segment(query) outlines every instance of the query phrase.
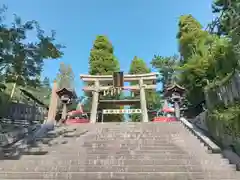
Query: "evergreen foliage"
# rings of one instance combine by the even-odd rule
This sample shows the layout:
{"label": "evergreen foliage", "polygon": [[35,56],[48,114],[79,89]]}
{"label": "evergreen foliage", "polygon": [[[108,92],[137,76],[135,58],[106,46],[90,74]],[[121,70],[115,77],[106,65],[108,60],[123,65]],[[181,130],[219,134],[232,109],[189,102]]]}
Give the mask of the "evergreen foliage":
{"label": "evergreen foliage", "polygon": [[[96,39],[93,44],[93,48],[91,50],[89,60],[89,74],[94,75],[112,75],[114,71],[115,72],[120,70],[119,62],[118,61],[114,54],[114,49],[111,43],[107,37],[102,35],[100,35],[96,37]],[[123,121],[123,116],[121,115],[105,115],[104,117],[104,121],[106,122],[117,121]],[[103,108],[104,109],[118,109],[120,108],[116,105],[108,105],[100,104],[99,107],[98,111],[101,112]],[[84,106],[91,107],[91,94],[87,94],[85,95],[89,96],[88,100]],[[118,96],[110,97],[111,96],[105,97],[101,96],[100,98],[105,99],[118,99],[121,97],[117,95]]]}
{"label": "evergreen foliage", "polygon": [[[130,67],[129,74],[142,74],[149,73],[151,72],[150,68],[148,68],[144,60],[139,58],[136,56],[135,56],[132,61]],[[146,90],[146,96],[147,106],[149,110],[159,109],[161,106],[160,98],[160,94],[157,93],[155,89],[153,90]],[[137,122],[135,121],[141,121],[141,115],[137,114],[130,115],[131,121]],[[133,92],[133,94],[134,98],[139,99],[140,99],[140,93],[138,92]],[[137,106],[132,106],[132,108],[140,108],[140,104]],[[132,85],[138,84],[138,82],[132,82],[131,86]],[[149,119],[152,119],[151,115],[150,117],[149,115]],[[151,81],[150,83],[152,83]]]}

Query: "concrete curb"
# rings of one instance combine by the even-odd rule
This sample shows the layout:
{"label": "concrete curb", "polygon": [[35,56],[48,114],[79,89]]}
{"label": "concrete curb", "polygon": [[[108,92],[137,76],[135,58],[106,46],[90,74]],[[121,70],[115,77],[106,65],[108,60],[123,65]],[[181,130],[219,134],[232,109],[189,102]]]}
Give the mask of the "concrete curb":
{"label": "concrete curb", "polygon": [[231,150],[226,149],[222,151],[222,153],[224,157],[225,158],[229,159],[230,164],[235,164],[236,166],[236,170],[239,171],[240,171],[240,157],[235,153]]}

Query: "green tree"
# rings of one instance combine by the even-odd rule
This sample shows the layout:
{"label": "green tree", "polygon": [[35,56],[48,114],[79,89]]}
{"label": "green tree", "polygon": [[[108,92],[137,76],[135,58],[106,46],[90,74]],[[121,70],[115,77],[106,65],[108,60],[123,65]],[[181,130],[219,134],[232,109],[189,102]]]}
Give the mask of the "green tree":
{"label": "green tree", "polygon": [[[179,24],[179,31],[177,36],[179,44],[179,52],[182,58],[180,63],[182,67],[178,69],[181,71],[180,78],[180,84],[185,87],[188,91],[188,95],[187,97],[191,104],[195,106],[202,102],[204,99],[203,89],[206,85],[210,75],[214,78],[216,74],[209,70],[210,64],[209,57],[209,48],[211,44],[209,41],[210,37],[209,33],[203,30],[202,31],[202,27],[198,21],[190,15],[185,15],[180,17]],[[214,74],[208,74],[212,72]]]}
{"label": "green tree", "polygon": [[[129,74],[140,74],[149,73],[151,72],[150,68],[148,68],[144,60],[139,58],[136,56],[135,56],[132,61],[130,67]],[[158,106],[162,106],[159,104],[161,104],[160,99],[160,95],[154,90],[147,90],[146,93],[146,97],[148,109],[152,109],[161,108]],[[137,122],[135,121],[141,121],[141,116],[137,114],[130,115],[131,121]],[[139,92],[134,92],[134,98],[140,98]],[[133,85],[137,84],[137,82],[132,82],[131,85]],[[138,106],[132,106],[135,108],[140,108],[139,104]]]}
{"label": "green tree", "polygon": [[217,17],[213,22],[211,27],[217,29],[217,33],[220,35],[228,35],[236,31],[240,32],[240,18],[239,20],[240,14],[240,2],[237,0],[214,0],[212,5],[213,13],[217,13],[218,16]]}
{"label": "green tree", "polygon": [[130,67],[129,73],[132,74],[138,74],[149,73],[151,72],[150,68],[148,68],[144,60],[139,58],[136,56],[135,56],[132,61]]}
{"label": "green tree", "polygon": [[50,83],[50,79],[47,77],[44,78],[42,83],[43,87],[51,89],[49,88],[51,88]]}
{"label": "green tree", "polygon": [[161,82],[163,85],[163,89],[164,89],[170,84],[174,81],[176,81],[176,75],[177,75],[176,71],[176,67],[177,67],[179,63],[179,59],[177,55],[172,56],[168,57],[163,57],[158,55],[154,55],[154,57],[151,62],[152,67],[158,71],[160,73],[161,77]]}
{"label": "green tree", "polygon": [[106,36],[99,35],[100,36],[97,36],[95,42],[94,40],[93,48],[91,49],[89,61],[89,74],[94,75],[98,74],[101,75],[111,75],[113,72],[121,70],[120,69],[119,63],[118,61],[114,55],[114,49],[112,45]]}
{"label": "green tree", "polygon": [[204,101],[204,90],[207,85],[226,76],[226,74],[231,73],[236,65],[236,61],[233,57],[234,55],[233,51],[232,46],[228,38],[222,37],[215,35],[203,30],[199,22],[190,15],[180,16],[179,31],[177,36],[179,44],[179,52],[181,56],[180,66],[176,69],[181,72],[178,77],[179,83],[187,89],[187,97],[190,103],[194,106],[198,105]]}
{"label": "green tree", "polygon": [[[75,92],[74,81],[74,74],[72,69],[71,66],[63,63],[61,63],[59,69],[59,73],[58,71],[57,77],[58,89],[66,88]],[[72,99],[71,105],[70,103],[67,108],[68,108],[69,111],[76,109],[77,103],[77,97],[76,99]],[[62,109],[62,104],[59,99],[58,102],[58,108],[60,112]]]}
{"label": "green tree", "polygon": [[[111,43],[107,37],[102,35],[98,35],[100,36],[97,36],[90,53],[89,64],[89,74],[94,75],[98,75],[96,74],[103,75],[112,75],[114,71],[119,71],[120,69],[119,63],[117,59],[114,54],[114,49]],[[104,117],[104,121],[123,121],[123,116],[121,115],[107,115]],[[103,105],[103,104],[99,106],[99,110],[104,109],[109,109],[120,108],[116,106],[118,105]],[[87,107],[91,107],[91,96],[90,94],[85,94],[89,97],[85,105]],[[102,97],[101,95],[101,98],[113,99],[117,99],[121,96],[109,97]]]}
{"label": "green tree", "polygon": [[[55,37],[56,33],[53,30],[50,36],[45,35],[43,30],[40,27],[39,23],[34,20],[23,22],[21,18],[15,15],[14,21],[10,27],[5,23],[4,23],[6,7],[3,7],[0,11],[0,70],[1,74],[5,77],[4,81],[14,83],[12,90],[11,97],[13,96],[16,86],[16,85],[20,85],[25,86],[27,85],[36,87],[40,85],[40,77],[44,63],[44,59],[55,59],[60,58],[63,54],[61,50],[62,46],[59,44],[55,44]],[[29,32],[36,31],[38,41],[32,42],[27,41]]]}
{"label": "green tree", "polygon": [[216,33],[220,36],[224,35],[224,36],[228,37],[231,41],[233,50],[234,50],[235,59],[240,59],[240,1],[236,0],[215,0],[212,5],[213,9],[213,13],[217,13],[217,18],[211,23],[210,30],[214,32],[214,30],[218,32]]}
{"label": "green tree", "polygon": [[71,66],[69,65],[67,65],[63,63],[61,63],[59,69],[59,71],[57,76],[58,88],[60,89],[65,88],[72,89],[73,91],[74,87],[74,74]]}

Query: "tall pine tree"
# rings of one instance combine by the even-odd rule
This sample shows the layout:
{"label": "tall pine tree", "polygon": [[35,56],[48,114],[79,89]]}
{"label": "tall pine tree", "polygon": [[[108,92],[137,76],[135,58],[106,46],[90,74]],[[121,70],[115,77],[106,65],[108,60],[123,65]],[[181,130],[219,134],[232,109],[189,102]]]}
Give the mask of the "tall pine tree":
{"label": "tall pine tree", "polygon": [[[102,35],[98,35],[100,36],[97,36],[90,53],[89,64],[89,74],[94,75],[112,75],[114,71],[119,71],[120,69],[119,63],[115,56],[114,55],[114,49],[111,43],[107,37]],[[104,117],[104,121],[108,122],[113,121],[118,121],[118,122],[123,120],[123,116],[121,115],[105,115]],[[114,109],[114,108],[118,109],[120,108],[116,105],[103,105],[103,104],[99,106],[99,112],[103,109]],[[100,97],[102,98],[115,99],[119,97],[117,96],[113,97]],[[91,105],[91,98],[89,98],[86,106],[90,107],[89,106],[90,103]],[[88,94],[86,94],[90,97],[92,95]]]}
{"label": "tall pine tree", "polygon": [[[150,73],[151,71],[147,66],[144,60],[139,58],[135,56],[131,63],[130,67],[129,74],[139,74]],[[147,91],[146,92],[146,97],[148,109],[152,109],[159,108],[160,104],[161,104],[160,99],[160,95],[154,90],[149,90]],[[136,121],[141,121],[141,116],[137,114],[130,115],[131,121],[138,122]],[[136,99],[140,98],[140,96],[139,92],[134,92],[134,98]],[[132,108],[140,108],[140,104],[136,106],[132,106]],[[132,82],[131,85],[137,84],[137,82]],[[149,117],[150,119],[152,118],[150,117]]]}
{"label": "tall pine tree", "polygon": [[[57,76],[58,88],[60,89],[65,88],[69,89],[73,91],[75,91],[74,82],[74,74],[71,66],[63,63],[61,63],[59,69],[58,75]],[[73,99],[71,104],[68,105],[68,110],[72,110],[76,109],[77,104],[76,99]],[[61,102],[59,100],[58,102],[58,109],[61,110],[62,106]]]}
{"label": "tall pine tree", "polygon": [[65,88],[72,89],[73,91],[74,87],[74,74],[70,65],[67,65],[63,63],[61,63],[59,69],[59,71],[57,76],[58,88],[60,89]]}
{"label": "tall pine tree", "polygon": [[98,74],[101,75],[111,75],[114,71],[118,71],[120,70],[119,63],[115,56],[114,55],[114,49],[111,43],[106,36],[105,36],[99,35],[101,36],[97,36],[95,42],[94,40],[93,48],[91,49],[89,61],[89,74],[94,75]]}
{"label": "tall pine tree", "polygon": [[42,85],[44,88],[51,89],[50,83],[50,79],[47,77],[45,77],[42,82]]}

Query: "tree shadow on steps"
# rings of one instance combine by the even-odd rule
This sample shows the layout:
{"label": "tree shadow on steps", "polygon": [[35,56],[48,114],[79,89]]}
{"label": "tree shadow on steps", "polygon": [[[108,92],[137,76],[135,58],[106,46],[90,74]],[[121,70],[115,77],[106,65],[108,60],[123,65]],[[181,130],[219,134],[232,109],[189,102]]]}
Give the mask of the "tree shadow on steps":
{"label": "tree shadow on steps", "polygon": [[21,139],[14,143],[8,144],[4,146],[0,149],[0,160],[18,160],[24,155],[34,155],[39,156],[48,154],[48,151],[40,147],[45,146],[51,147],[53,146],[66,144],[68,143],[67,138],[79,137],[80,136],[86,133],[87,131],[76,134],[76,129],[71,129],[59,127],[55,128],[51,125],[44,125],[42,126],[36,130],[28,133],[21,137]]}

